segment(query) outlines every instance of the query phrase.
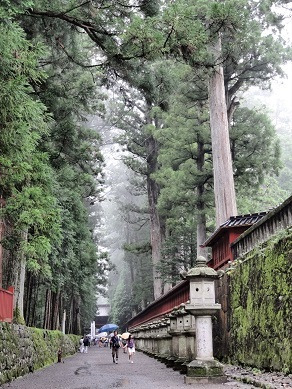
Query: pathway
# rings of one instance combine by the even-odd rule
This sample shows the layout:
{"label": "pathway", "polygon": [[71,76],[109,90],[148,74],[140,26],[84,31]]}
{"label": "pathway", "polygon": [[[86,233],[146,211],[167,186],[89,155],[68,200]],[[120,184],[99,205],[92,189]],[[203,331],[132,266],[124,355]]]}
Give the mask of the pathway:
{"label": "pathway", "polygon": [[119,364],[113,364],[111,357],[111,353],[109,348],[100,348],[94,346],[89,348],[88,354],[79,354],[66,358],[63,363],[57,363],[48,367],[27,375],[1,387],[7,389],[108,389],[112,388],[131,389],[164,389],[187,388],[210,389],[221,389],[252,388],[252,386],[231,381],[225,384],[207,385],[185,385],[183,376],[178,372],[168,368],[162,363],[140,352],[136,352],[133,365],[129,363],[127,355],[121,350],[120,355]]}

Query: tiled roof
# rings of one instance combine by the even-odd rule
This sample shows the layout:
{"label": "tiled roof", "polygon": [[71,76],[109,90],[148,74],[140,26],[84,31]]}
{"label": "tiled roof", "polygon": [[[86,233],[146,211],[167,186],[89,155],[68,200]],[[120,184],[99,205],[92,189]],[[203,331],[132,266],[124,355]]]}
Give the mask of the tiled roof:
{"label": "tiled roof", "polygon": [[267,213],[268,212],[259,212],[261,213],[248,214],[244,215],[232,216],[225,222],[218,228],[220,228],[224,227],[243,226],[250,226],[254,224],[264,217]]}
{"label": "tiled roof", "polygon": [[232,216],[217,228],[211,236],[204,242],[202,246],[204,247],[208,245],[222,230],[227,229],[233,227],[238,227],[251,226],[256,223],[264,217],[267,213],[268,212],[261,212],[259,213],[248,214],[244,215]]}

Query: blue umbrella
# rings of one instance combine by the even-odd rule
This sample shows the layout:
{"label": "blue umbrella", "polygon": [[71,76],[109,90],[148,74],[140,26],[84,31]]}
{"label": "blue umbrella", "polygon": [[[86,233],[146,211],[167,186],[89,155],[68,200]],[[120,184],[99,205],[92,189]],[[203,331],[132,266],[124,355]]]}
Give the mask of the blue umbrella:
{"label": "blue umbrella", "polygon": [[116,330],[119,327],[115,324],[107,324],[103,326],[98,330],[98,333],[107,331],[108,332]]}

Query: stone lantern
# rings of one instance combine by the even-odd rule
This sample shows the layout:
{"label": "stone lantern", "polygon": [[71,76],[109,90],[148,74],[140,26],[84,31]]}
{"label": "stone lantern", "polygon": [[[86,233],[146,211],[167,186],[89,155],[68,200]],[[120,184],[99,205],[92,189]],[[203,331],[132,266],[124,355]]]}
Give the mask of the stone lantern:
{"label": "stone lantern", "polygon": [[178,335],[177,325],[177,321],[178,307],[175,307],[168,316],[170,320],[169,333],[171,337],[171,355],[168,357],[167,362],[167,366],[169,367],[173,367],[175,361],[178,357],[178,339],[177,335]]}
{"label": "stone lantern", "polygon": [[170,321],[170,331],[173,332],[177,330],[177,320],[176,316],[177,310],[179,308],[175,307],[169,315]]}
{"label": "stone lantern", "polygon": [[206,259],[200,255],[197,260],[195,267],[190,270],[186,276],[190,283],[190,302],[185,305],[185,310],[195,316],[196,328],[196,359],[189,363],[187,367],[187,374],[184,382],[189,383],[225,382],[226,378],[223,372],[223,365],[214,359],[213,354],[212,319],[212,315],[221,309],[221,305],[215,302],[215,279],[219,278],[216,271],[206,265]]}

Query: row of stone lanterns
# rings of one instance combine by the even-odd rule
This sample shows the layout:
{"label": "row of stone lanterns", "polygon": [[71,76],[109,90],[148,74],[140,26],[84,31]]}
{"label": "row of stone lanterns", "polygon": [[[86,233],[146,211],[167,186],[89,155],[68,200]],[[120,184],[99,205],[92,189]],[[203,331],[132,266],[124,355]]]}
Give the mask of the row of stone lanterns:
{"label": "row of stone lanterns", "polygon": [[195,355],[195,318],[185,310],[185,304],[181,304],[180,306],[175,308],[170,314],[164,316],[162,319],[153,321],[135,328],[131,330],[135,338],[136,347],[148,354],[164,362],[167,366],[182,370],[186,372],[187,363],[191,361]]}
{"label": "row of stone lanterns", "polygon": [[206,258],[200,257],[196,261],[196,266],[187,273],[186,277],[190,282],[190,301],[175,308],[168,314],[161,318],[130,329],[136,340],[136,347],[150,355],[155,357],[162,361],[167,365],[180,370],[186,373],[185,382],[188,384],[195,382],[205,383],[208,382],[224,382],[226,379],[223,373],[223,366],[213,358],[212,321],[212,315],[221,308],[220,304],[215,304],[215,290],[214,281],[218,276],[216,271],[206,265]]}

